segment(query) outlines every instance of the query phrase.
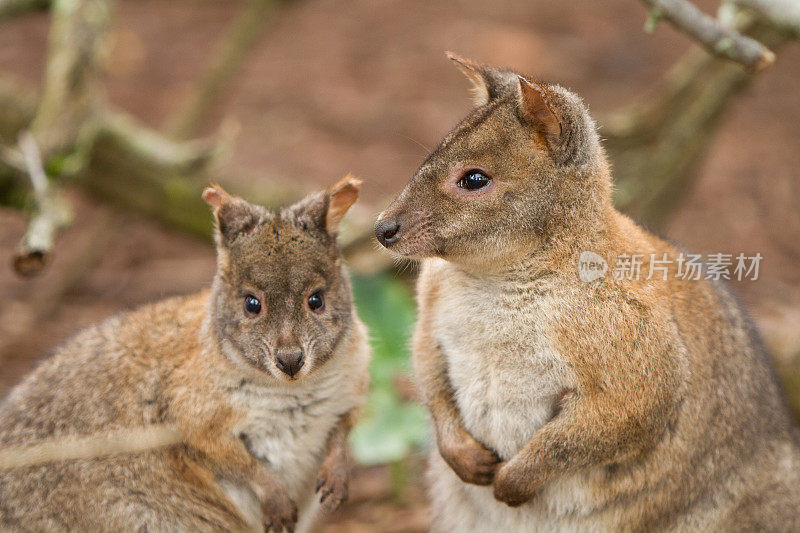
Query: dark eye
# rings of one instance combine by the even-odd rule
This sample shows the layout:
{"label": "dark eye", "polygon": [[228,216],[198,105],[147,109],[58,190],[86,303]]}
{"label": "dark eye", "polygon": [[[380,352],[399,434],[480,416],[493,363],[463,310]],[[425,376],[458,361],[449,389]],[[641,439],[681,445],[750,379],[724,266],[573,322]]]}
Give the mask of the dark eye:
{"label": "dark eye", "polygon": [[322,291],[317,291],[309,296],[308,301],[308,305],[311,310],[316,312],[320,312],[324,307],[325,303],[324,299],[324,295]]}
{"label": "dark eye", "polygon": [[458,181],[457,186],[463,189],[470,190],[477,190],[485,187],[492,181],[489,177],[481,171],[477,170],[470,170],[464,174],[464,176]]}
{"label": "dark eye", "polygon": [[252,295],[246,295],[244,302],[244,309],[247,314],[253,316],[257,315],[261,312],[262,305],[258,298]]}

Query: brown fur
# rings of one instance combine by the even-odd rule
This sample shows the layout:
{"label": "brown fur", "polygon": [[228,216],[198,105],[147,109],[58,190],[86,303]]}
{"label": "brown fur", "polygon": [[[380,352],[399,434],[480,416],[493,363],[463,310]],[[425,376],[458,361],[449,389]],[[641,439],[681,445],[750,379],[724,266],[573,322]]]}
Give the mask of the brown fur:
{"label": "brown fur", "polygon": [[[212,289],[192,296],[166,300],[110,319],[77,335],[15,388],[0,406],[0,447],[163,424],[177,425],[183,436],[181,444],[139,453],[86,460],[66,460],[0,472],[0,530],[172,530],[205,531],[257,529],[293,530],[299,514],[309,515],[317,505],[311,500],[316,486],[325,509],[335,509],[347,496],[346,437],[366,392],[368,354],[365,329],[354,312],[349,283],[336,242],[337,225],[358,194],[358,182],[350,178],[277,214],[234,197],[215,187],[203,194],[216,211],[219,269]],[[276,368],[276,358],[283,349],[302,350],[305,363],[293,378]],[[244,314],[244,294],[258,295],[264,309],[257,317]],[[325,309],[314,313],[305,304],[310,291],[324,289]]]}
{"label": "brown fur", "polygon": [[[550,530],[726,530],[742,528],[775,531],[800,530],[800,449],[797,432],[754,331],[732,297],[717,283],[676,279],[674,262],[666,282],[659,276],[646,280],[650,253],[676,260],[680,250],[646,232],[612,207],[609,168],[594,125],[580,99],[561,87],[535,82],[516,73],[453,57],[476,86],[478,108],[447,136],[375,225],[379,237],[397,254],[423,260],[418,285],[419,318],[414,339],[414,366],[421,393],[432,414],[440,456],[432,456],[430,470],[435,530],[519,531]],[[577,262],[581,251],[594,251],[613,265],[619,254],[645,254],[641,280],[616,280],[610,275],[587,284],[578,278]],[[493,180],[485,189],[466,191],[457,182],[470,169],[479,169]],[[393,227],[391,243],[386,240],[386,227]]]}

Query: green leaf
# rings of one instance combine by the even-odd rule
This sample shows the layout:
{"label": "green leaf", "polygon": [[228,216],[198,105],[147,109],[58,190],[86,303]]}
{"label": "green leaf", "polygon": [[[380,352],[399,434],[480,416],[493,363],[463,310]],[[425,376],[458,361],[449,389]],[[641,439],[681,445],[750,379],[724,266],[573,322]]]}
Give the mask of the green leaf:
{"label": "green leaf", "polygon": [[403,401],[394,385],[396,376],[410,373],[409,341],[415,316],[413,299],[407,286],[399,280],[386,274],[372,276],[353,276],[353,286],[355,299],[359,314],[369,329],[373,355],[371,367],[372,387],[362,418],[351,434],[351,447],[356,460],[366,464],[400,461],[416,448],[424,446],[428,439],[427,411],[420,405]]}
{"label": "green leaf", "polygon": [[351,448],[356,459],[363,464],[370,464],[400,461],[416,448],[425,446],[428,440],[428,423],[426,410],[420,405],[400,402],[398,397],[385,389],[377,389],[370,394],[366,415],[351,433]]}

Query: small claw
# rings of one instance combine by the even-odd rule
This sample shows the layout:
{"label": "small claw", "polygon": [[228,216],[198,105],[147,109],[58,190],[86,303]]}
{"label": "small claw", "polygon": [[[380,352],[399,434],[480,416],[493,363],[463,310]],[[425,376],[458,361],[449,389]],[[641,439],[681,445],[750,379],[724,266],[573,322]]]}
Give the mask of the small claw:
{"label": "small claw", "polygon": [[332,492],[330,489],[326,489],[320,492],[320,503],[323,503]]}
{"label": "small claw", "polygon": [[318,478],[317,481],[316,485],[315,492],[318,492],[322,487],[325,483],[325,480],[322,478]]}

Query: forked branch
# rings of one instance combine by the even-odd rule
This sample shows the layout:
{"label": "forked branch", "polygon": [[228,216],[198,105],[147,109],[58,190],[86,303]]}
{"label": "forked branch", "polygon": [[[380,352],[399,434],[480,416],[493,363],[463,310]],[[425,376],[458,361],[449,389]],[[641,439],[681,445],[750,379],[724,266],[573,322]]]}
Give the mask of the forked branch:
{"label": "forked branch", "polygon": [[677,28],[695,39],[711,53],[737,62],[752,71],[759,71],[771,65],[775,60],[775,54],[760,42],[739,32],[735,29],[704,13],[688,0],[642,0],[650,9],[651,20],[667,19]]}

